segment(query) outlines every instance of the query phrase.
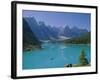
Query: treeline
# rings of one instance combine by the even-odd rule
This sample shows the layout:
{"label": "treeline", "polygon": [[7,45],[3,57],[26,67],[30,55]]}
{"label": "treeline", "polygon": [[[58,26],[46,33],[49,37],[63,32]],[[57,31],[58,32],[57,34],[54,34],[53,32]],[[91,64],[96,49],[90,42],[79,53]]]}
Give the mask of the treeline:
{"label": "treeline", "polygon": [[63,42],[67,43],[78,44],[90,44],[91,39],[90,32],[88,32],[83,35],[79,37],[68,39]]}

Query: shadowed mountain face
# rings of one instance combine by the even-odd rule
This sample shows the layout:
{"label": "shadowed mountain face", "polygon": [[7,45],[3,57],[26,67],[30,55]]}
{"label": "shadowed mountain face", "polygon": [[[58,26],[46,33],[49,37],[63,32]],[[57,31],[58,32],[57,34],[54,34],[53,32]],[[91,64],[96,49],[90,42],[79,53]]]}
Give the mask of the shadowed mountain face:
{"label": "shadowed mountain face", "polygon": [[34,33],[37,37],[39,40],[48,40],[52,38],[53,36],[53,38],[57,38],[57,34],[56,30],[52,30],[54,29],[50,27],[52,26],[46,26],[44,22],[37,22],[34,17],[30,17],[32,18],[29,17],[25,18],[25,19],[29,25],[32,31],[33,33],[34,31]]}
{"label": "shadowed mountain face", "polygon": [[38,40],[42,41],[40,40],[53,40],[61,38],[60,36],[62,36],[67,39],[68,38],[72,38],[79,37],[83,35],[88,32],[86,29],[80,29],[76,27],[71,28],[68,26],[63,27],[65,28],[58,27],[54,27],[48,26],[43,22],[37,22],[34,17],[26,17],[24,18],[31,30],[38,39]]}
{"label": "shadowed mountain face", "polygon": [[23,49],[25,50],[31,48],[41,47],[40,46],[40,42],[39,41],[30,28],[28,24],[24,18],[23,19]]}

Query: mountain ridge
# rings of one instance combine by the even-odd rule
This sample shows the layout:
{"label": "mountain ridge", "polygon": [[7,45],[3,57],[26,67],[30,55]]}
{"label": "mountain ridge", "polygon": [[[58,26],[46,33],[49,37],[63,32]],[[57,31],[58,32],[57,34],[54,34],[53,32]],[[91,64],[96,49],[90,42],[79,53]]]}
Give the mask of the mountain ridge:
{"label": "mountain ridge", "polygon": [[43,40],[50,40],[59,39],[61,35],[62,36],[65,38],[66,36],[66,40],[68,38],[72,38],[79,37],[83,35],[89,31],[85,29],[80,29],[76,27],[70,28],[68,25],[63,28],[60,27],[60,28],[50,26],[49,24],[49,26],[47,25],[42,21],[35,21],[37,20],[33,17],[25,17],[24,19],[26,20],[29,25],[29,27],[30,27],[32,31],[35,35],[40,41]]}

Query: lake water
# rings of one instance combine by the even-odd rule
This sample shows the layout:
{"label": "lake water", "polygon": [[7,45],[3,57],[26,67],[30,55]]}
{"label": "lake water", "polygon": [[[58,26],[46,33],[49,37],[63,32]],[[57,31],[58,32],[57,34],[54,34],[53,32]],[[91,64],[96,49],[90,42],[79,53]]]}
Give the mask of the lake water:
{"label": "lake water", "polygon": [[79,62],[79,56],[82,50],[84,49],[85,51],[86,57],[90,63],[90,55],[91,57],[90,52],[90,45],[84,44],[66,44],[66,45],[62,43],[43,43],[42,46],[43,49],[35,50],[28,52],[23,52],[23,69],[32,69],[47,68],[57,68],[64,67],[65,64],[78,64]]}

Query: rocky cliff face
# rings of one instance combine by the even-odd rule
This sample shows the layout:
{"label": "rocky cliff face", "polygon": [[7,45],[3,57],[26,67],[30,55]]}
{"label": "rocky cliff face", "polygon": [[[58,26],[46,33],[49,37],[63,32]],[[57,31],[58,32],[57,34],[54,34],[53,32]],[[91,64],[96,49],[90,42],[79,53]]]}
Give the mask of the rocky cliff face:
{"label": "rocky cliff face", "polygon": [[29,50],[35,48],[40,47],[41,42],[40,44],[40,42],[34,34],[30,28],[29,25],[25,19],[23,17],[23,50]]}

